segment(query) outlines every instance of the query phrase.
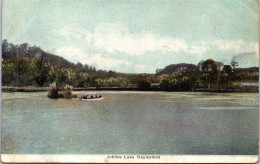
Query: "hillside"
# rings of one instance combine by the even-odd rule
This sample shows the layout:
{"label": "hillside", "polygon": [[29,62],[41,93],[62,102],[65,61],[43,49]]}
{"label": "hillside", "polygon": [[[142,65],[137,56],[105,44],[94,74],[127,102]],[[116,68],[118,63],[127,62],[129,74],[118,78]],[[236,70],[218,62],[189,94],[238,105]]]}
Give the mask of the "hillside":
{"label": "hillside", "polygon": [[156,75],[168,74],[172,74],[174,72],[182,70],[188,70],[186,69],[192,70],[196,70],[198,69],[196,65],[192,64],[182,63],[178,64],[173,64],[169,65],[164,68],[160,70],[160,69],[157,70]]}
{"label": "hillside", "polygon": [[6,86],[47,86],[55,81],[58,84],[68,84],[79,87],[88,86],[126,86],[130,84],[138,84],[139,82],[146,81],[154,82],[154,74],[118,73],[112,70],[96,70],[95,66],[84,65],[80,63],[73,63],[61,57],[45,51],[39,47],[35,46],[31,46],[27,43],[16,45],[10,43],[9,44],[7,40],[3,40],[2,45],[2,84]]}
{"label": "hillside", "polygon": [[31,46],[27,43],[24,43],[19,45],[15,45],[11,43],[10,43],[6,40],[5,39],[2,43],[2,58],[4,59],[17,58],[28,58],[45,63],[49,63],[50,64],[61,68],[70,69],[76,72],[89,73],[87,74],[95,73],[96,71],[95,67],[90,66],[86,64],[84,66],[80,63],[75,64],[65,59],[64,58],[51,53],[47,52],[36,46]]}

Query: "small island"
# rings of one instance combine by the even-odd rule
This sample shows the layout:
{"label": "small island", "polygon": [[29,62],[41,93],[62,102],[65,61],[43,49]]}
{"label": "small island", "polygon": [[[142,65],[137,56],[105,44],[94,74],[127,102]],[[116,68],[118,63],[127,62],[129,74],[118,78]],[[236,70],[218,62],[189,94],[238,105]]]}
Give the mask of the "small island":
{"label": "small island", "polygon": [[51,84],[50,87],[49,91],[47,96],[50,98],[55,99],[60,98],[64,98],[68,99],[72,98],[76,98],[79,96],[72,94],[73,86],[69,85],[61,86],[58,87],[58,85],[57,87],[55,82]]}

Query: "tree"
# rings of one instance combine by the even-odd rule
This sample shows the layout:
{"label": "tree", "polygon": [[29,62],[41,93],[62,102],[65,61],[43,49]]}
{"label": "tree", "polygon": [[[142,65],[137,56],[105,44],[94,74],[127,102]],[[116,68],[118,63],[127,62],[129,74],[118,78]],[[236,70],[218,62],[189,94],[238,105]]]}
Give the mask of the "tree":
{"label": "tree", "polygon": [[146,80],[140,80],[138,83],[138,88],[142,90],[145,90],[150,88],[150,83]]}
{"label": "tree", "polygon": [[227,73],[229,76],[232,72],[232,69],[230,65],[224,65],[223,68],[222,72],[225,73]]}
{"label": "tree", "polygon": [[[38,72],[36,79],[35,79],[37,84],[40,86],[43,86],[44,84],[44,83],[48,82],[49,78],[49,76],[48,78],[51,67],[50,65],[46,63],[40,64],[38,63],[40,62],[37,62]],[[42,66],[39,66],[40,65]]]}
{"label": "tree", "polygon": [[223,69],[222,70],[220,79],[220,83],[222,87],[227,87],[231,79],[232,79],[233,73],[232,69],[230,65],[224,65]]}
{"label": "tree", "polygon": [[202,60],[197,64],[198,69],[201,70],[202,70],[202,64],[206,61]]}
{"label": "tree", "polygon": [[14,63],[15,67],[16,83],[16,85],[20,85],[24,86],[32,84],[34,82],[38,72],[38,68],[37,67],[36,62],[37,61],[26,58],[13,58],[8,60],[11,60],[8,62]]}
{"label": "tree", "polygon": [[116,72],[114,71],[109,70],[108,72],[108,76],[111,77],[116,77]]}
{"label": "tree", "polygon": [[16,73],[15,75],[16,70],[15,66],[13,62],[9,62],[11,61],[8,59],[3,59],[2,64],[2,84],[5,85],[11,85],[15,82],[16,78]]}
{"label": "tree", "polygon": [[9,57],[10,55],[10,46],[7,40],[5,39],[2,43],[2,56],[4,59]]}
{"label": "tree", "polygon": [[218,76],[218,69],[217,69],[218,67],[217,62],[211,59],[209,59],[204,62],[203,61],[202,68],[202,73],[203,71],[202,80],[205,81],[208,85],[208,89],[211,89],[211,85],[217,82]]}
{"label": "tree", "polygon": [[31,55],[27,52],[29,52],[29,44],[27,43],[22,43],[24,44],[20,44],[18,47],[19,58],[20,57],[31,57],[28,55]]}
{"label": "tree", "polygon": [[166,91],[170,91],[170,83],[169,78],[162,78],[159,84],[159,85],[161,89]]}
{"label": "tree", "polygon": [[79,73],[77,73],[74,81],[73,85],[79,87],[85,87],[89,81],[89,78],[87,74]]}
{"label": "tree", "polygon": [[235,69],[238,65],[239,64],[235,61],[233,59],[230,65]]}
{"label": "tree", "polygon": [[163,69],[158,68],[157,70],[156,68],[156,74],[159,74]]}
{"label": "tree", "polygon": [[39,86],[43,86],[45,82],[46,83],[47,82],[49,78],[48,79],[49,72],[51,68],[50,65],[45,62],[45,54],[46,56],[45,52],[38,52],[38,59],[36,63],[38,70],[38,76],[36,77],[36,81]]}

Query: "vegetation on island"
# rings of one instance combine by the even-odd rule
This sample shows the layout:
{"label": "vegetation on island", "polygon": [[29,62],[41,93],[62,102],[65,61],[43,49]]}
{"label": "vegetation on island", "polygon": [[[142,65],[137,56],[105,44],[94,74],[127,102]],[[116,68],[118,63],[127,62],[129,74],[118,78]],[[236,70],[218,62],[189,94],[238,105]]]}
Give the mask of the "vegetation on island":
{"label": "vegetation on island", "polygon": [[68,85],[62,86],[57,86],[55,82],[51,84],[50,83],[50,87],[47,97],[55,99],[60,98],[67,98],[65,99],[76,98],[77,96],[78,95],[74,95],[72,94],[73,86]]}
{"label": "vegetation on island", "polygon": [[258,92],[258,86],[242,85],[245,83],[258,83],[259,77],[259,67],[241,68],[237,68],[238,64],[233,60],[229,65],[224,65],[223,63],[209,59],[200,62],[196,65],[183,63],[179,64],[174,64],[167,66],[163,69],[157,69],[155,74],[137,74],[121,73],[111,70],[97,70],[94,66],[84,65],[80,63],[74,64],[61,57],[45,51],[36,46],[31,46],[26,43],[15,45],[5,40],[2,43],[2,86],[34,86],[45,87],[51,84],[50,88],[57,88],[50,91],[50,96],[67,97],[74,96],[69,93],[74,87],[94,87],[97,89],[113,88],[122,89],[170,91],[215,91],[250,92]]}

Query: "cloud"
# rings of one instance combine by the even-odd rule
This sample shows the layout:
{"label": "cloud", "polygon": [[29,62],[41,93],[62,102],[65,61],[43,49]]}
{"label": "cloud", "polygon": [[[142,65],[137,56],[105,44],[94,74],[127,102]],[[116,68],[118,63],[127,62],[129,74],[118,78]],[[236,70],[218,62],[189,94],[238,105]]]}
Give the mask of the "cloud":
{"label": "cloud", "polygon": [[130,62],[120,59],[116,59],[104,57],[102,54],[93,54],[91,55],[86,53],[86,52],[79,48],[73,47],[69,46],[71,47],[64,47],[60,48],[55,51],[56,54],[65,58],[66,59],[75,63],[79,62],[83,64],[86,64],[96,66],[100,69],[110,69],[115,68],[121,66],[129,66],[130,64]]}
{"label": "cloud", "polygon": [[164,52],[168,51],[169,52],[173,52],[177,53],[188,48],[185,40],[177,38],[165,37],[161,37],[153,31],[144,31],[136,33],[130,33],[126,26],[121,22],[117,22],[115,23],[102,23],[96,26],[93,36],[94,36],[94,46],[98,48],[102,48],[111,53],[119,52],[123,52],[129,55],[141,55],[147,52],[161,51]]}
{"label": "cloud", "polygon": [[95,54],[95,55],[89,58],[82,60],[82,62],[88,63],[88,64],[96,66],[99,68],[106,69],[116,68],[122,66],[126,66],[130,65],[130,62],[120,59],[114,59],[105,57],[101,54]]}
{"label": "cloud", "polygon": [[149,31],[143,31],[135,33],[130,33],[126,25],[121,22],[109,23],[106,22],[98,24],[92,32],[84,27],[77,24],[69,25],[53,31],[52,32],[54,36],[62,37],[67,40],[72,39],[76,39],[80,40],[84,39],[87,43],[91,43],[95,48],[99,49],[103,49],[110,53],[121,52],[131,56],[138,55],[142,55],[146,52],[150,52],[161,51],[164,53],[169,52],[177,53],[181,51],[184,51],[189,47],[184,39],[168,37],[161,37],[155,32],[151,30]]}
{"label": "cloud", "polygon": [[235,50],[239,50],[241,47],[242,46],[245,44],[246,44],[246,42],[242,40],[223,40],[219,39],[221,40],[217,40],[210,42],[211,44],[219,47],[219,49],[224,50],[224,51],[233,49]]}
{"label": "cloud", "polygon": [[190,44],[188,48],[184,51],[188,54],[204,55],[208,52],[211,52],[217,50],[217,51],[228,52],[228,54],[237,54],[251,52],[255,52],[257,57],[260,55],[258,55],[259,53],[258,42],[247,42],[243,40],[240,39],[236,40],[230,40],[214,39],[216,40],[206,41],[200,41],[196,43]]}
{"label": "cloud", "polygon": [[216,40],[208,43],[212,46],[217,46],[218,49],[225,52],[226,51],[232,51],[234,55],[235,54],[250,53],[254,53],[257,59],[258,57],[259,59],[259,43],[257,42],[247,42],[243,40],[239,39],[240,40]]}
{"label": "cloud", "polygon": [[135,68],[135,72],[140,73],[145,73],[154,72],[153,68],[151,66],[147,65],[141,65],[143,64],[139,65],[136,65]]}
{"label": "cloud", "polygon": [[243,40],[239,39],[235,40],[230,40],[216,39],[204,41],[192,42],[188,42],[181,38],[175,38],[167,36],[162,37],[156,32],[152,30],[136,32],[131,32],[124,23],[119,21],[120,22],[105,22],[101,23],[94,27],[94,29],[90,30],[78,24],[69,25],[53,31],[53,34],[56,36],[62,37],[68,40],[71,39],[71,44],[75,40],[80,40],[81,47],[86,46],[96,52],[105,51],[105,53],[112,54],[120,53],[127,56],[140,56],[144,54],[149,52],[153,53],[157,51],[160,52],[157,54],[171,53],[176,55],[187,54],[204,56],[213,52],[214,53],[222,51],[231,54],[236,54],[248,52],[256,52],[256,56],[259,57],[259,50],[257,42],[247,42]]}
{"label": "cloud", "polygon": [[[87,54],[82,50],[78,48],[73,47],[69,46],[71,47],[63,47],[56,50],[55,49],[55,54],[59,55],[60,56],[65,58],[66,59],[75,63],[81,61],[83,59],[88,57],[89,55]],[[84,64],[86,64],[85,62]]]}
{"label": "cloud", "polygon": [[81,26],[77,24],[73,24],[71,25],[65,26],[57,30],[53,30],[52,32],[54,36],[57,36],[66,38],[68,41],[70,38],[75,39],[84,39],[88,42],[91,42],[92,37],[92,33],[87,29],[82,26]]}
{"label": "cloud", "polygon": [[211,47],[207,46],[203,45],[204,46],[192,46],[185,51],[186,53],[191,54],[201,55],[206,53],[209,49]]}
{"label": "cloud", "polygon": [[248,49],[252,49],[255,53],[255,55],[258,59],[259,57],[259,43],[257,42],[253,43],[250,43],[248,47],[250,48]]}

